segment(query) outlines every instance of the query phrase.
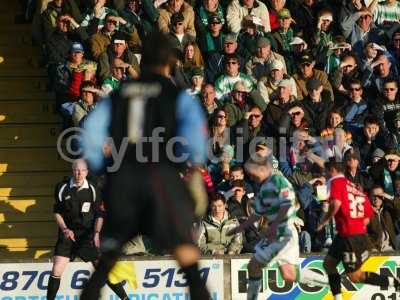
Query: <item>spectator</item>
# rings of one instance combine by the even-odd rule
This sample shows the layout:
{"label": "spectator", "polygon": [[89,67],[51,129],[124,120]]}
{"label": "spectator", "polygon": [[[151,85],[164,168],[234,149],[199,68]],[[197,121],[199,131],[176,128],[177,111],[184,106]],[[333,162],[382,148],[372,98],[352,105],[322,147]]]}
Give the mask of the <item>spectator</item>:
{"label": "spectator", "polygon": [[159,10],[158,27],[161,31],[166,33],[170,32],[171,24],[171,19],[172,15],[177,13],[181,13],[183,17],[183,29],[184,33],[188,34],[194,37],[196,36],[196,33],[194,25],[194,20],[195,20],[193,8],[187,3],[183,0],[169,0],[161,6]]}
{"label": "spectator", "polygon": [[285,64],[280,60],[273,60],[269,65],[269,72],[267,72],[266,76],[259,78],[257,85],[257,89],[260,93],[267,104],[271,101],[277,100],[278,96],[278,87],[280,82],[285,79],[290,81],[291,87],[291,94],[296,100],[297,96],[297,88],[296,83],[293,78],[286,74],[285,73]]}
{"label": "spectator", "polygon": [[316,134],[320,134],[324,127],[329,111],[333,108],[334,104],[331,100],[329,93],[323,90],[323,86],[321,82],[316,78],[312,78],[306,84],[308,95],[303,99],[302,104],[304,111],[307,115],[310,121],[310,127],[315,129]]}
{"label": "spectator", "polygon": [[205,111],[209,121],[213,118],[212,117],[216,111],[216,110],[222,106],[222,102],[217,99],[215,90],[212,84],[204,84],[202,88],[200,98],[202,106]]}
{"label": "spectator", "polygon": [[82,44],[78,43],[73,43],[70,51],[70,55],[69,59],[66,63],[58,65],[56,77],[56,94],[57,106],[69,101],[73,102],[78,100],[80,96],[80,92],[81,82],[85,80],[95,81],[95,74],[97,69],[97,65],[95,62],[84,59],[84,49]]}
{"label": "spectator", "polygon": [[238,39],[239,49],[241,49],[241,54],[246,61],[256,52],[257,44],[258,39],[264,36],[261,26],[257,24],[257,20],[254,22],[254,16],[248,15],[243,19],[242,24],[242,29],[238,35]]}
{"label": "spectator", "polygon": [[346,131],[341,128],[336,128],[334,131],[334,144],[326,149],[325,154],[327,158],[331,160],[342,161],[346,152],[352,149],[352,147],[347,139]]}
{"label": "spectator", "polygon": [[228,126],[235,126],[240,121],[241,121],[245,114],[250,108],[248,92],[245,85],[243,81],[239,81],[234,84],[233,89],[229,97],[225,102],[224,108],[228,116],[229,121]]}
{"label": "spectator", "polygon": [[229,145],[231,142],[231,135],[229,125],[228,127],[229,122],[228,115],[223,108],[217,108],[213,116],[211,125],[210,126],[210,136],[211,150],[213,155],[217,155],[220,152],[224,145]]}
{"label": "spectator", "polygon": [[229,169],[231,170],[230,171],[229,176],[229,180],[225,180],[220,183],[217,187],[217,191],[222,194],[224,195],[225,199],[229,199],[233,194],[232,192],[233,186],[233,182],[238,181],[244,181],[244,189],[245,193],[249,199],[253,197],[254,197],[253,189],[249,182],[245,180],[245,176],[243,167],[240,165],[236,165]]}
{"label": "spectator", "polygon": [[41,22],[40,31],[36,35],[39,43],[46,43],[49,39],[52,33],[56,30],[57,22],[57,17],[60,15],[66,15],[66,14],[70,15],[72,19],[78,23],[81,21],[81,14],[79,9],[75,1],[75,0],[66,1],[60,0],[54,0],[48,3],[47,7],[41,15],[41,19],[40,24]]}
{"label": "spectator", "polygon": [[113,36],[116,31],[117,25],[121,18],[112,13],[106,14],[104,25],[100,31],[96,33],[91,37],[90,42],[91,52],[94,59],[98,60],[100,55],[105,51],[106,51],[107,47],[111,44]]}
{"label": "spectator", "polygon": [[314,68],[315,64],[314,58],[309,52],[305,52],[300,58],[298,62],[299,68],[299,72],[293,75],[293,77],[296,81],[298,94],[297,96],[298,100],[301,100],[307,96],[308,92],[306,86],[307,81],[313,78],[317,79],[323,84],[323,89],[330,93],[330,99],[333,100],[333,93],[331,84],[329,83],[327,74],[325,72],[318,70]]}
{"label": "spectator", "polygon": [[236,165],[234,148],[230,145],[224,144],[220,150],[217,154],[217,156],[212,158],[208,167],[208,169],[214,183],[217,185],[224,181],[229,179],[230,168]]}
{"label": "spectator", "polygon": [[356,80],[362,80],[362,76],[358,69],[357,59],[355,55],[351,53],[346,53],[342,55],[338,68],[330,75],[330,81],[332,85],[336,92],[335,103],[339,106],[343,106],[344,99],[342,100],[339,98],[345,98],[347,93],[349,92],[349,86],[351,81]]}
{"label": "spectator", "polygon": [[195,37],[184,30],[184,17],[182,13],[181,12],[177,12],[177,13],[172,14],[170,20],[170,30],[169,35],[172,41],[174,42],[175,48],[179,49],[180,51],[184,51],[184,45],[188,44],[191,42],[193,42]]}
{"label": "spectator", "polygon": [[227,56],[235,55],[238,57],[240,64],[240,69],[243,73],[245,63],[244,59],[237,53],[238,46],[236,36],[232,34],[229,34],[225,36],[223,49],[222,53],[212,53],[208,58],[206,66],[206,78],[208,82],[214,82],[217,78],[219,76],[224,72],[224,68],[226,63]]}
{"label": "spectator", "polygon": [[112,73],[110,77],[105,78],[101,87],[102,94],[105,95],[109,95],[112,91],[116,90],[120,87],[121,81],[123,81],[126,77],[125,73],[126,71],[125,69],[129,68],[129,65],[125,63],[121,60],[119,59],[115,59],[114,62],[112,69]]}
{"label": "spectator", "polygon": [[[185,44],[184,43],[183,51],[184,55],[183,62],[183,67],[185,71],[188,75],[192,75],[193,69],[196,68],[196,69],[200,68],[202,69],[204,65],[204,61],[201,53],[200,50],[197,45],[194,41],[190,41]],[[203,76],[204,79],[204,73],[202,76]]]}
{"label": "spectator", "polygon": [[225,14],[224,10],[220,4],[218,0],[202,0],[202,4],[199,7],[195,21],[196,29],[198,35],[203,35],[206,33],[207,29],[211,25],[210,21],[219,22],[214,24],[222,24],[221,29],[225,22]]}
{"label": "spectator", "polygon": [[201,91],[202,85],[203,87],[204,74],[201,68],[197,67],[196,67],[192,69],[190,77],[191,79],[191,83],[192,83],[191,87],[187,92],[191,95],[195,97],[199,96]]}
{"label": "spectator", "polygon": [[368,193],[372,186],[372,182],[370,178],[366,172],[360,169],[360,155],[358,149],[349,149],[344,155],[344,161],[346,165],[345,177],[356,185],[359,190],[364,191],[364,193]]}
{"label": "spectator", "polygon": [[364,46],[367,42],[374,42],[380,44],[382,41],[382,32],[376,28],[373,22],[373,15],[366,7],[361,10],[353,13],[347,18],[341,22],[342,31],[345,37],[350,43],[358,56],[362,55],[362,50]]}
{"label": "spectator", "polygon": [[[119,16],[115,10],[109,8],[106,4],[107,0],[93,0],[93,7],[89,8],[88,12],[84,17],[80,25],[83,27],[89,27],[89,32],[96,33],[104,27],[106,21],[106,17],[109,13],[115,16]],[[122,24],[126,24],[126,21],[121,18],[116,19],[122,23]]]}
{"label": "spectator", "polygon": [[285,8],[278,12],[279,22],[279,28],[273,31],[272,35],[277,44],[277,51],[283,55],[287,59],[289,58],[292,47],[291,43],[294,37],[294,31],[291,27],[292,24],[294,24],[294,20],[292,19],[290,11]]}
{"label": "spectator", "polygon": [[392,68],[392,65],[387,55],[382,53],[381,55],[377,56],[375,60],[371,65],[371,66],[366,68],[364,72],[363,81],[364,87],[368,88],[370,94],[375,96],[379,93],[383,93],[383,85],[386,79],[393,78],[397,78],[397,71]]}
{"label": "spectator", "polygon": [[380,120],[373,116],[367,116],[364,121],[363,131],[361,135],[354,137],[354,141],[360,152],[361,160],[361,169],[366,169],[366,167],[371,165],[372,161],[372,153],[378,148],[379,148],[385,151],[393,147],[393,142],[392,137],[388,134],[386,130],[380,126]]}
{"label": "spectator", "polygon": [[[332,109],[328,114],[327,123],[327,127],[323,130],[322,130],[320,135],[323,140],[323,142],[328,144],[328,145],[332,146],[332,143],[334,134],[334,130],[337,128],[344,128],[343,120],[344,121],[343,115],[341,111],[337,109]],[[346,140],[350,141],[352,137],[350,133],[346,131]]]}
{"label": "spectator", "polygon": [[365,118],[371,113],[369,100],[363,96],[363,88],[361,82],[357,80],[350,81],[348,92],[348,103],[343,107],[344,115],[344,122],[346,127],[354,136],[360,134],[362,129]]}
{"label": "spectator", "polygon": [[87,116],[96,106],[96,97],[100,95],[100,90],[96,89],[92,82],[88,81],[84,81],[81,86],[81,98],[74,105],[72,116],[73,125],[78,128],[78,126],[83,128],[83,124]]}
{"label": "spectator", "polygon": [[398,28],[393,34],[391,38],[391,44],[389,50],[392,57],[394,58],[397,69],[399,70],[400,66],[400,31]]}
{"label": "spectator", "polygon": [[246,212],[249,199],[247,198],[245,188],[245,184],[244,180],[240,179],[232,181],[231,185],[232,187],[230,191],[232,195],[227,201],[227,209],[230,216],[236,218],[240,223],[247,219]]}
{"label": "spectator", "polygon": [[225,70],[224,74],[217,78],[215,82],[215,88],[218,99],[226,99],[233,90],[235,83],[242,80],[244,87],[245,85],[246,92],[251,92],[254,87],[254,82],[249,76],[245,74],[240,72],[239,58],[237,55],[233,54],[226,57],[225,64]]}
{"label": "spectator", "polygon": [[400,167],[399,169],[400,154],[397,150],[393,149],[389,149],[389,150],[385,152],[385,157],[379,161],[368,170],[374,183],[381,186],[386,194],[392,197],[395,195],[396,190],[395,183],[396,179],[400,178]]}
{"label": "spectator", "polygon": [[375,114],[379,117],[381,126],[385,126],[390,132],[395,132],[395,125],[393,121],[398,113],[400,112],[400,102],[398,90],[398,81],[394,78],[389,78],[384,81],[383,87],[383,91],[382,95],[375,104],[375,109],[376,107]]}
{"label": "spectator", "polygon": [[276,100],[272,102],[272,101],[268,103],[266,111],[264,113],[264,119],[268,127],[272,129],[274,132],[276,134],[280,132],[280,125],[282,117],[293,107],[296,106],[296,98],[292,94],[292,85],[291,81],[287,79],[284,79],[279,82],[278,87],[278,91]]}
{"label": "spectator", "polygon": [[128,48],[126,38],[124,34],[114,34],[112,43],[107,47],[106,51],[102,53],[99,57],[99,77],[103,82],[107,77],[111,76],[111,67],[116,59],[122,60],[125,68],[131,78],[136,79],[139,77],[139,65],[136,57]]}
{"label": "spectator", "polygon": [[333,12],[328,8],[324,8],[318,12],[317,17],[317,29],[314,35],[314,39],[313,43],[315,46],[315,53],[318,62],[326,62],[320,58],[327,55],[330,47],[334,42],[333,40],[334,36],[333,27]]}
{"label": "spectator", "polygon": [[278,29],[280,25],[279,23],[279,19],[278,14],[284,7],[286,3],[286,0],[272,0],[267,2],[268,7],[271,30],[272,31]]}
{"label": "spectator", "polygon": [[[316,23],[316,0],[302,0],[294,2],[294,6],[292,11],[293,13],[293,18],[295,21],[295,30],[300,33],[303,38],[306,39],[307,43],[312,42],[312,38],[314,34],[315,30],[314,28]],[[271,15],[270,18],[271,20]],[[277,28],[272,28],[275,29]]]}
{"label": "spectator", "polygon": [[393,251],[398,248],[398,240],[396,236],[395,228],[394,223],[391,212],[393,209],[393,201],[387,199],[387,195],[385,194],[383,189],[379,186],[375,186],[372,190],[370,194],[371,199],[375,213],[374,217],[370,221],[368,225],[368,233],[374,248],[379,252]]}
{"label": "spectator", "polygon": [[324,71],[329,75],[333,74],[337,70],[339,69],[341,60],[341,56],[347,51],[351,50],[351,45],[345,42],[345,39],[341,36],[336,36],[333,42],[331,41],[326,47],[322,47],[319,53],[317,53],[317,65],[325,66]]}
{"label": "spectator", "polygon": [[154,6],[152,1],[148,0],[126,0],[125,3],[125,7],[119,11],[120,16],[128,22],[136,27],[141,40],[145,38],[151,32],[152,32],[155,25],[159,16],[159,12]]}
{"label": "spectator", "polygon": [[[220,16],[214,14],[209,17],[208,21],[208,25],[203,32],[199,33],[199,44],[200,48],[207,58],[211,53],[218,52],[216,53],[222,52],[224,45],[225,35],[222,31],[223,25],[222,20]],[[206,0],[209,1],[214,1],[212,0]]]}
{"label": "spectator", "polygon": [[255,55],[251,56],[251,57],[246,64],[246,73],[258,82],[262,77],[268,76],[269,72],[274,70],[270,68],[273,61],[277,60],[281,62],[283,67],[282,69],[285,74],[286,72],[286,68],[285,61],[283,56],[271,50],[271,43],[269,39],[264,37],[261,37],[257,39]]}
{"label": "spectator", "polygon": [[227,22],[228,30],[236,34],[238,34],[242,27],[242,23],[244,19],[247,15],[253,16],[253,19],[256,18],[256,22],[260,24],[264,32],[271,32],[268,10],[264,3],[260,1],[256,0],[245,0],[241,1],[237,0],[233,0],[229,5],[227,9]]}
{"label": "spectator", "polygon": [[386,0],[379,3],[376,0],[371,3],[369,7],[370,11],[374,14],[374,21],[376,25],[385,30],[389,30],[393,26],[399,24],[400,16],[400,7],[399,3],[395,0]]}
{"label": "spectator", "polygon": [[200,228],[200,232],[198,240],[198,245],[203,255],[222,255],[226,254],[230,255],[239,254],[243,246],[242,244],[243,240],[241,233],[229,236],[226,233],[239,225],[239,223],[236,218],[232,218],[226,210],[226,202],[224,197],[220,194],[216,194],[211,198],[210,205],[211,213],[201,221]]}
{"label": "spectator", "polygon": [[286,133],[286,137],[288,138],[292,137],[292,134],[298,129],[304,129],[308,131],[311,135],[315,135],[315,129],[313,128],[308,116],[307,117],[303,107],[297,103],[288,110],[286,114],[283,115],[280,121],[280,134]]}
{"label": "spectator", "polygon": [[361,59],[360,70],[363,71],[367,69],[367,68],[371,69],[371,66],[374,61],[379,53],[384,53],[385,49],[379,45],[373,42],[369,42],[365,44],[362,56],[361,55]]}

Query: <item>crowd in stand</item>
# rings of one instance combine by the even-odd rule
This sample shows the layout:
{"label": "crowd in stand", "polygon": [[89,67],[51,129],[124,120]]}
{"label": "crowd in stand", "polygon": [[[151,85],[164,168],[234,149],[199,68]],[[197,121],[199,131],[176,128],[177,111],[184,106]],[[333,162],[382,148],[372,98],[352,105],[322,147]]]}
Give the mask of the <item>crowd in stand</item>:
{"label": "crowd in stand", "polygon": [[259,187],[247,177],[242,164],[254,152],[272,157],[274,172],[282,173],[293,184],[300,209],[296,223],[303,252],[322,251],[329,246],[336,231],[333,220],[322,232],[316,232],[316,227],[328,207],[324,163],[331,159],[342,160],[346,167],[346,176],[368,195],[376,213],[367,228],[374,250],[385,251],[400,249],[400,228],[398,220],[400,213],[400,107],[399,84],[400,48],[400,4],[395,0],[249,0],[124,0],[42,0],[33,19],[33,37],[42,48],[49,76],[49,88],[55,92],[58,112],[63,116],[65,126],[83,127],[87,116],[102,98],[117,90],[124,81],[140,78],[141,43],[154,29],[166,32],[176,46],[176,58],[170,80],[178,87],[185,90],[201,103],[208,121],[210,159],[206,165],[199,166],[209,198],[209,213],[198,225],[198,244],[203,254],[228,254],[251,253],[266,226],[266,220],[261,219],[243,234],[228,236],[227,232],[253,213],[252,201]]}

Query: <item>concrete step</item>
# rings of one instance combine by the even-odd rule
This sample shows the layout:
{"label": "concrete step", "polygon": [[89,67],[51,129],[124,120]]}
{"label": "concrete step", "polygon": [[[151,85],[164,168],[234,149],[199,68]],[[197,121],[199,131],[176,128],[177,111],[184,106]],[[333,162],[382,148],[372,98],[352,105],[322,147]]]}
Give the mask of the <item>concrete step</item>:
{"label": "concrete step", "polygon": [[8,125],[0,125],[0,144],[2,148],[15,147],[52,147],[56,146],[57,139],[61,131],[61,127],[56,124],[33,124],[15,125],[12,124]]}
{"label": "concrete step", "polygon": [[50,221],[54,220],[53,209],[54,197],[48,196],[39,196],[37,197],[0,197],[0,224],[6,222],[25,222],[46,221]]}
{"label": "concrete step", "polygon": [[14,101],[0,101],[0,124],[27,123],[60,123],[61,119],[55,111],[55,105],[54,101],[22,100],[18,101],[12,100]]}
{"label": "concrete step", "polygon": [[57,172],[34,172],[12,173],[0,173],[0,197],[14,197],[37,196],[53,196],[56,184],[63,180],[70,175],[70,172],[65,172],[59,171]]}
{"label": "concrete step", "polygon": [[57,226],[54,220],[53,221],[37,222],[7,222],[0,224],[1,239],[17,238],[21,237],[26,238],[50,238],[54,237],[57,232]]}
{"label": "concrete step", "polygon": [[61,159],[55,147],[49,148],[17,148],[13,149],[7,148],[0,148],[0,173],[9,172],[37,172],[42,171],[46,172],[51,171],[69,171],[71,167],[69,163]]}

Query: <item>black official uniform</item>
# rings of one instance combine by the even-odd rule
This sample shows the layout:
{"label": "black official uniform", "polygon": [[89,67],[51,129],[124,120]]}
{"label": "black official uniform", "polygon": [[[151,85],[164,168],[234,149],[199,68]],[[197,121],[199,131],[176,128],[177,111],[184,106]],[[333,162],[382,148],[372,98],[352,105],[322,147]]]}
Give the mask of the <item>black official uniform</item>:
{"label": "black official uniform", "polygon": [[101,202],[98,198],[98,194],[95,187],[86,180],[83,185],[79,188],[73,184],[73,179],[61,183],[56,187],[55,198],[54,213],[60,214],[63,218],[67,227],[74,232],[76,242],[66,238],[61,230],[58,231],[58,239],[55,247],[55,251],[54,255],[58,256],[69,257],[72,261],[76,257],[80,257],[84,262],[97,260],[99,252],[93,242],[94,230],[94,226],[96,218],[103,215],[99,209]]}
{"label": "black official uniform", "polygon": [[[176,135],[176,103],[180,90],[164,77],[153,75],[145,80],[130,83],[122,86],[121,92],[112,96],[111,113],[111,125],[110,134],[118,150],[124,137],[129,137],[129,144],[120,168],[115,172],[107,174],[107,182],[105,194],[105,202],[107,217],[104,227],[102,247],[106,248],[111,245],[119,247],[136,235],[141,234],[149,236],[158,248],[170,250],[179,245],[192,243],[191,231],[193,216],[193,202],[186,186],[179,176],[179,165],[169,161],[166,154],[166,143]],[[152,144],[139,142],[140,137],[151,137],[155,128],[163,128],[163,132],[159,135],[165,140],[159,143],[157,153],[152,153]],[[139,160],[136,151],[148,159],[147,163]]]}

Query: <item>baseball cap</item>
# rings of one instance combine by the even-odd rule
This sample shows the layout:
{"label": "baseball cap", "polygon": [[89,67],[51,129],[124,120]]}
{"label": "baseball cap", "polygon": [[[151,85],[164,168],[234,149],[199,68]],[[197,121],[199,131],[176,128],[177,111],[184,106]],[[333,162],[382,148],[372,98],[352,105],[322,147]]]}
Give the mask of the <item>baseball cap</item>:
{"label": "baseball cap", "polygon": [[312,54],[310,53],[306,52],[302,54],[298,61],[300,65],[306,63],[312,63],[314,60],[314,58]]}
{"label": "baseball cap", "polygon": [[272,61],[270,65],[270,69],[271,71],[274,70],[283,70],[284,68],[284,67],[283,63],[279,60],[276,59]]}
{"label": "baseball cap", "polygon": [[71,52],[73,53],[77,52],[81,52],[84,53],[84,49],[82,44],[80,43],[73,43],[71,48]]}
{"label": "baseball cap", "polygon": [[233,91],[246,92],[247,92],[247,90],[243,81],[239,81],[235,83],[233,89]]}
{"label": "baseball cap", "polygon": [[306,42],[301,38],[296,36],[296,37],[293,38],[292,42],[290,42],[290,45],[297,45],[306,44]]}
{"label": "baseball cap", "polygon": [[291,81],[288,79],[283,79],[279,82],[278,87],[291,87]]}
{"label": "baseball cap", "polygon": [[278,18],[281,19],[291,19],[291,20],[294,24],[296,22],[292,19],[290,11],[290,10],[286,9],[288,8],[285,8],[281,9],[278,13]]}
{"label": "baseball cap", "polygon": [[258,37],[257,44],[257,48],[261,48],[266,47],[271,45],[271,43],[269,39],[265,37],[260,37],[259,39]]}
{"label": "baseball cap", "polygon": [[179,22],[183,22],[184,21],[184,17],[182,13],[181,12],[177,12],[172,15],[170,20],[171,24],[175,24]]}
{"label": "baseball cap", "polygon": [[372,157],[376,157],[383,158],[385,156],[385,152],[382,149],[378,148],[376,149],[375,150],[372,155]]}
{"label": "baseball cap", "polygon": [[306,86],[307,90],[315,90],[321,87],[322,85],[321,81],[314,77],[312,78],[311,79],[307,81]]}
{"label": "baseball cap", "polygon": [[236,35],[234,34],[228,34],[225,36],[224,43],[236,43],[237,39],[236,40]]}
{"label": "baseball cap", "polygon": [[212,14],[208,19],[208,24],[211,24],[216,23],[221,24],[222,22],[221,18],[216,14]]}
{"label": "baseball cap", "polygon": [[191,73],[191,77],[197,76],[201,76],[204,77],[204,73],[202,69],[203,68],[198,67],[194,67],[196,68],[193,68]]}

